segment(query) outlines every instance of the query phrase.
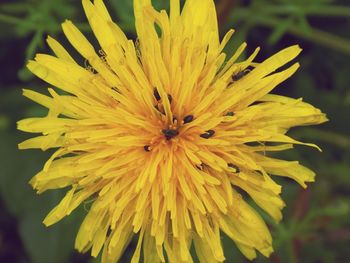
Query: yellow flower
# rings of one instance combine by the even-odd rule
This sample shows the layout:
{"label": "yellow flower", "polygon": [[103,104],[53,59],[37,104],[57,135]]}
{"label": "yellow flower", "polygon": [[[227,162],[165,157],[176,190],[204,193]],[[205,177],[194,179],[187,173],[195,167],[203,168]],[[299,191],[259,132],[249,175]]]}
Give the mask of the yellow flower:
{"label": "yellow flower", "polygon": [[281,211],[284,204],[280,197],[281,187],[273,181],[270,175],[290,177],[306,188],[306,182],[314,181],[314,173],[297,162],[286,161],[268,157],[266,152],[290,149],[293,144],[304,144],[285,135],[292,126],[318,124],[326,121],[326,117],[317,109],[301,100],[268,94],[274,87],[292,75],[299,67],[298,62],[281,71],[275,72],[297,56],[301,50],[298,46],[291,46],[260,63],[254,62],[258,49],[244,62],[236,62],[247,45],[242,44],[232,57],[227,59],[223,50],[234,30],[230,30],[220,43],[214,0],[187,0],[180,13],[180,0],[170,0],[170,14],[153,9],[150,0],[134,0],[138,44],[128,39],[111,18],[102,0],[82,0],[88,20],[101,48],[99,53],[70,21],[63,22],[63,30],[70,43],[89,63],[89,68],[81,67],[55,39],[48,37],[48,43],[56,56],[39,54],[27,66],[34,74],[62,92],[49,88],[50,96],[24,89],[24,95],[49,109],[47,117],[26,119],[18,122],[18,130],[42,134],[20,144],[19,148],[58,149],[30,183],[40,193],[50,189],[71,188],[58,206],[51,211],[44,221],[45,225],[50,226],[68,215],[85,200],[94,200],[74,243],[77,250],[84,252],[91,249],[92,256],[97,256],[103,247],[102,262],[116,262],[135,234],[139,241],[131,261],[139,262],[142,247],[145,262],[193,262],[189,249],[193,244],[200,262],[221,262],[225,260],[220,234],[224,233],[232,239],[247,258],[253,259],[258,251],[267,257],[272,253],[271,236],[262,218],[243,199],[237,190],[242,189],[277,222],[282,218]]}

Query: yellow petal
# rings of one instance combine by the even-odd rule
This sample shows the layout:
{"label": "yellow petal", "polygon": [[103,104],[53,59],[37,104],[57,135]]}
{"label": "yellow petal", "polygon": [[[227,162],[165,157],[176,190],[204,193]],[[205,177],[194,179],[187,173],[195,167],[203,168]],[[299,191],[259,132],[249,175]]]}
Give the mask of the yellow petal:
{"label": "yellow petal", "polygon": [[266,256],[269,256],[273,251],[271,243],[272,243],[272,239],[268,229],[266,225],[260,216],[235,192],[234,195],[235,201],[234,201],[229,213],[228,216],[223,216],[220,220],[220,225],[223,231],[235,242],[251,248],[246,252],[249,252],[248,255],[253,256],[251,249],[256,249]]}
{"label": "yellow petal", "polygon": [[47,108],[52,108],[54,105],[55,104],[53,99],[49,97],[34,91],[26,89],[23,89],[23,96],[24,96],[36,102],[37,103],[42,105],[46,107]]}
{"label": "yellow petal", "polygon": [[143,250],[144,262],[147,263],[160,263],[161,261],[158,255],[156,248],[156,244],[155,239],[150,235],[151,234],[146,232],[144,237]]}
{"label": "yellow petal", "polygon": [[194,239],[193,240],[196,253],[197,256],[201,263],[213,263],[220,262],[216,260],[214,255],[211,249],[211,246],[200,237],[198,235],[194,235]]}
{"label": "yellow petal", "polygon": [[91,254],[93,257],[97,257],[103,246],[105,242],[107,233],[109,226],[105,221],[105,226],[100,226],[96,233],[94,238],[93,243]]}
{"label": "yellow petal", "polygon": [[45,151],[50,148],[55,148],[63,146],[64,142],[64,140],[62,136],[61,138],[61,133],[57,133],[48,135],[42,136],[40,136],[26,140],[18,145],[19,149],[30,149],[39,148]]}
{"label": "yellow petal", "polygon": [[69,62],[75,62],[74,60],[61,44],[56,40],[53,38],[49,36],[48,35],[47,42],[48,44],[53,51],[56,55],[59,58]]}
{"label": "yellow petal", "polygon": [[258,163],[269,173],[276,175],[289,177],[293,179],[299,183],[303,188],[307,188],[306,182],[314,182],[315,178],[315,173],[309,169],[301,165],[296,161],[286,161],[273,158],[266,157],[260,155]]}
{"label": "yellow petal", "polygon": [[174,27],[177,20],[180,16],[180,0],[170,0],[170,17],[171,23]]}
{"label": "yellow petal", "polygon": [[[184,27],[184,35],[190,37],[188,36],[195,35],[198,31],[206,32],[205,39],[203,43],[208,44],[214,48],[218,49],[219,45],[219,38],[217,17],[216,12],[215,5],[213,0],[187,0],[183,8],[181,15],[182,22]],[[213,38],[208,37],[212,34]]]}
{"label": "yellow petal", "polygon": [[253,69],[254,74],[248,74],[244,79],[243,77],[242,82],[246,83],[251,82],[254,78],[258,80],[263,77],[268,75],[292,60],[299,55],[302,50],[298,45],[294,45],[284,49],[267,59],[263,62],[259,64],[256,68]]}
{"label": "yellow petal", "polygon": [[237,243],[236,244],[238,248],[242,253],[244,256],[250,260],[251,260],[255,259],[257,255],[256,256],[256,252],[255,249],[249,246],[243,244]]}
{"label": "yellow petal", "polygon": [[259,178],[261,182],[260,184],[255,184],[250,181],[252,180],[243,180],[238,177],[232,177],[232,183],[238,186],[249,194],[256,203],[278,222],[282,219],[282,215],[281,210],[285,205],[281,198],[275,193],[266,187],[266,184],[263,184],[264,178],[262,177]]}
{"label": "yellow petal", "polygon": [[73,197],[75,190],[76,192],[76,187],[73,187],[65,196],[61,201],[46,217],[43,222],[46,226],[50,226],[50,225],[54,224],[60,220],[65,216],[66,216],[68,212],[68,208],[71,201]]}
{"label": "yellow petal", "polygon": [[95,1],[95,5],[92,4],[90,0],[83,0],[82,2],[87,17],[94,33],[101,46],[105,51],[113,45],[119,45],[126,46],[127,39],[124,34],[116,24],[113,25],[113,30],[118,32],[115,35],[111,28],[111,24],[113,23],[110,17],[106,8],[101,0]]}

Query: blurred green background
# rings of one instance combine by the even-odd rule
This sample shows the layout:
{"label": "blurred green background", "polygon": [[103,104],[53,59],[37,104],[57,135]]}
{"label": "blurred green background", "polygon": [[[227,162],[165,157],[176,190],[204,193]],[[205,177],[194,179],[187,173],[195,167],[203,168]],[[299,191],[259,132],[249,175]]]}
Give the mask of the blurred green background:
{"label": "blurred green background", "polygon": [[[287,205],[282,223],[277,226],[264,214],[273,234],[275,252],[269,260],[259,256],[256,262],[286,262],[297,263],[350,262],[350,87],[350,0],[312,0],[220,0],[216,0],[221,36],[230,28],[235,28],[236,32],[226,51],[229,55],[243,40],[248,42],[247,54],[257,46],[262,46],[260,61],[287,46],[298,43],[304,50],[299,59],[302,66],[298,73],[273,92],[303,99],[326,112],[331,121],[321,126],[292,129],[290,133],[297,139],[316,143],[323,149],[323,153],[302,146],[279,155],[283,158],[300,161],[317,172],[317,181],[305,191],[289,180],[280,180],[283,185],[283,196]],[[62,196],[62,192],[53,190],[38,197],[28,184],[29,179],[40,170],[50,153],[37,150],[17,151],[17,144],[29,136],[16,131],[16,121],[25,117],[46,115],[45,109],[25,99],[21,94],[22,87],[40,91],[48,86],[34,77],[25,69],[26,61],[34,57],[36,52],[49,53],[45,40],[48,33],[69,47],[60,29],[60,23],[69,17],[96,43],[86,22],[80,2],[75,0],[1,0],[0,9],[0,73],[0,243],[0,262],[9,263],[77,263],[96,262],[88,254],[80,255],[73,250],[74,238],[82,218],[86,213],[87,208],[82,207],[72,215],[49,229],[40,222]],[[129,37],[135,39],[134,21],[131,0],[105,0],[113,16]],[[223,240],[227,262],[247,262],[225,236]],[[121,262],[129,262],[135,243],[131,243]],[[166,0],[152,0],[158,8],[169,8]]]}

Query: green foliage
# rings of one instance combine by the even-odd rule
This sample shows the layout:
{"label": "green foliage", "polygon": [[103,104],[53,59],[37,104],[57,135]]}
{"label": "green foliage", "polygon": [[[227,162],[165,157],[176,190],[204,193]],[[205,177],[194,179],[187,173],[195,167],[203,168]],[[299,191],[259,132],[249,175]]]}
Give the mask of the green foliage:
{"label": "green foliage", "polygon": [[[350,20],[350,7],[348,1],[314,0],[254,0],[250,1],[228,0],[216,1],[221,33],[232,27],[237,30],[226,51],[229,55],[243,41],[248,41],[249,51],[257,46],[262,46],[262,59],[291,44],[298,43],[305,49],[300,57],[302,68],[293,78],[277,89],[276,93],[296,97],[302,97],[328,114],[330,122],[319,128],[296,128],[290,132],[296,139],[317,143],[323,150],[323,154],[301,146],[278,156],[292,160],[297,159],[317,172],[317,181],[306,191],[287,180],[279,180],[283,185],[283,197],[287,205],[282,222],[277,224],[264,214],[273,234],[275,252],[271,260],[259,256],[256,262],[306,262],[348,262],[350,238],[350,90],[350,32],[348,27]],[[0,262],[56,263],[77,262],[100,262],[73,252],[75,234],[86,212],[83,207],[61,222],[50,228],[44,227],[41,222],[45,216],[58,202],[63,193],[53,191],[38,197],[27,183],[41,168],[50,153],[35,151],[17,151],[17,144],[28,136],[15,130],[16,121],[24,117],[44,115],[45,110],[21,97],[21,88],[41,89],[45,85],[34,78],[24,67],[28,59],[32,59],[37,52],[48,53],[44,39],[49,34],[66,44],[59,25],[67,18],[73,20],[83,32],[93,39],[79,1],[67,0],[17,0],[1,2],[0,7],[0,52],[2,71],[0,78],[0,207],[3,211],[0,215]],[[135,39],[135,28],[131,0],[106,0],[114,18],[130,38]],[[225,236],[223,240],[227,262],[246,262],[230,240]],[[159,8],[168,8],[168,1],[158,0],[152,2]],[[121,262],[129,262],[134,241]],[[9,233],[17,238],[3,240]],[[10,250],[16,251],[16,259],[6,257],[14,254]]]}

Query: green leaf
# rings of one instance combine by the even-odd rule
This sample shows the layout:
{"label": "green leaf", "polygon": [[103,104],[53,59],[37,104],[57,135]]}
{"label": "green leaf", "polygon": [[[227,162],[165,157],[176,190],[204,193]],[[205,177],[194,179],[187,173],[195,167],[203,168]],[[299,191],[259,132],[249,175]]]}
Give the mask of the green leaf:
{"label": "green leaf", "polygon": [[9,126],[9,121],[8,117],[4,115],[0,115],[0,131],[6,130]]}
{"label": "green leaf", "polygon": [[284,35],[287,31],[289,27],[293,24],[294,20],[294,17],[290,16],[289,18],[284,20],[277,26],[276,26],[271,34],[268,39],[268,43],[271,45],[275,45]]}
{"label": "green leaf", "polygon": [[28,184],[29,179],[42,168],[45,160],[49,156],[39,151],[19,151],[17,148],[17,143],[25,138],[17,132],[2,132],[0,135],[2,139],[2,144],[0,148],[0,165],[2,169],[0,177],[1,182],[0,187],[0,195],[11,214],[17,217],[20,236],[32,263],[58,263],[67,262],[74,248],[73,243],[80,222],[79,213],[76,213],[51,228],[47,228],[41,223],[44,217],[59,201],[62,194],[60,191],[54,191],[39,197],[35,193]]}

